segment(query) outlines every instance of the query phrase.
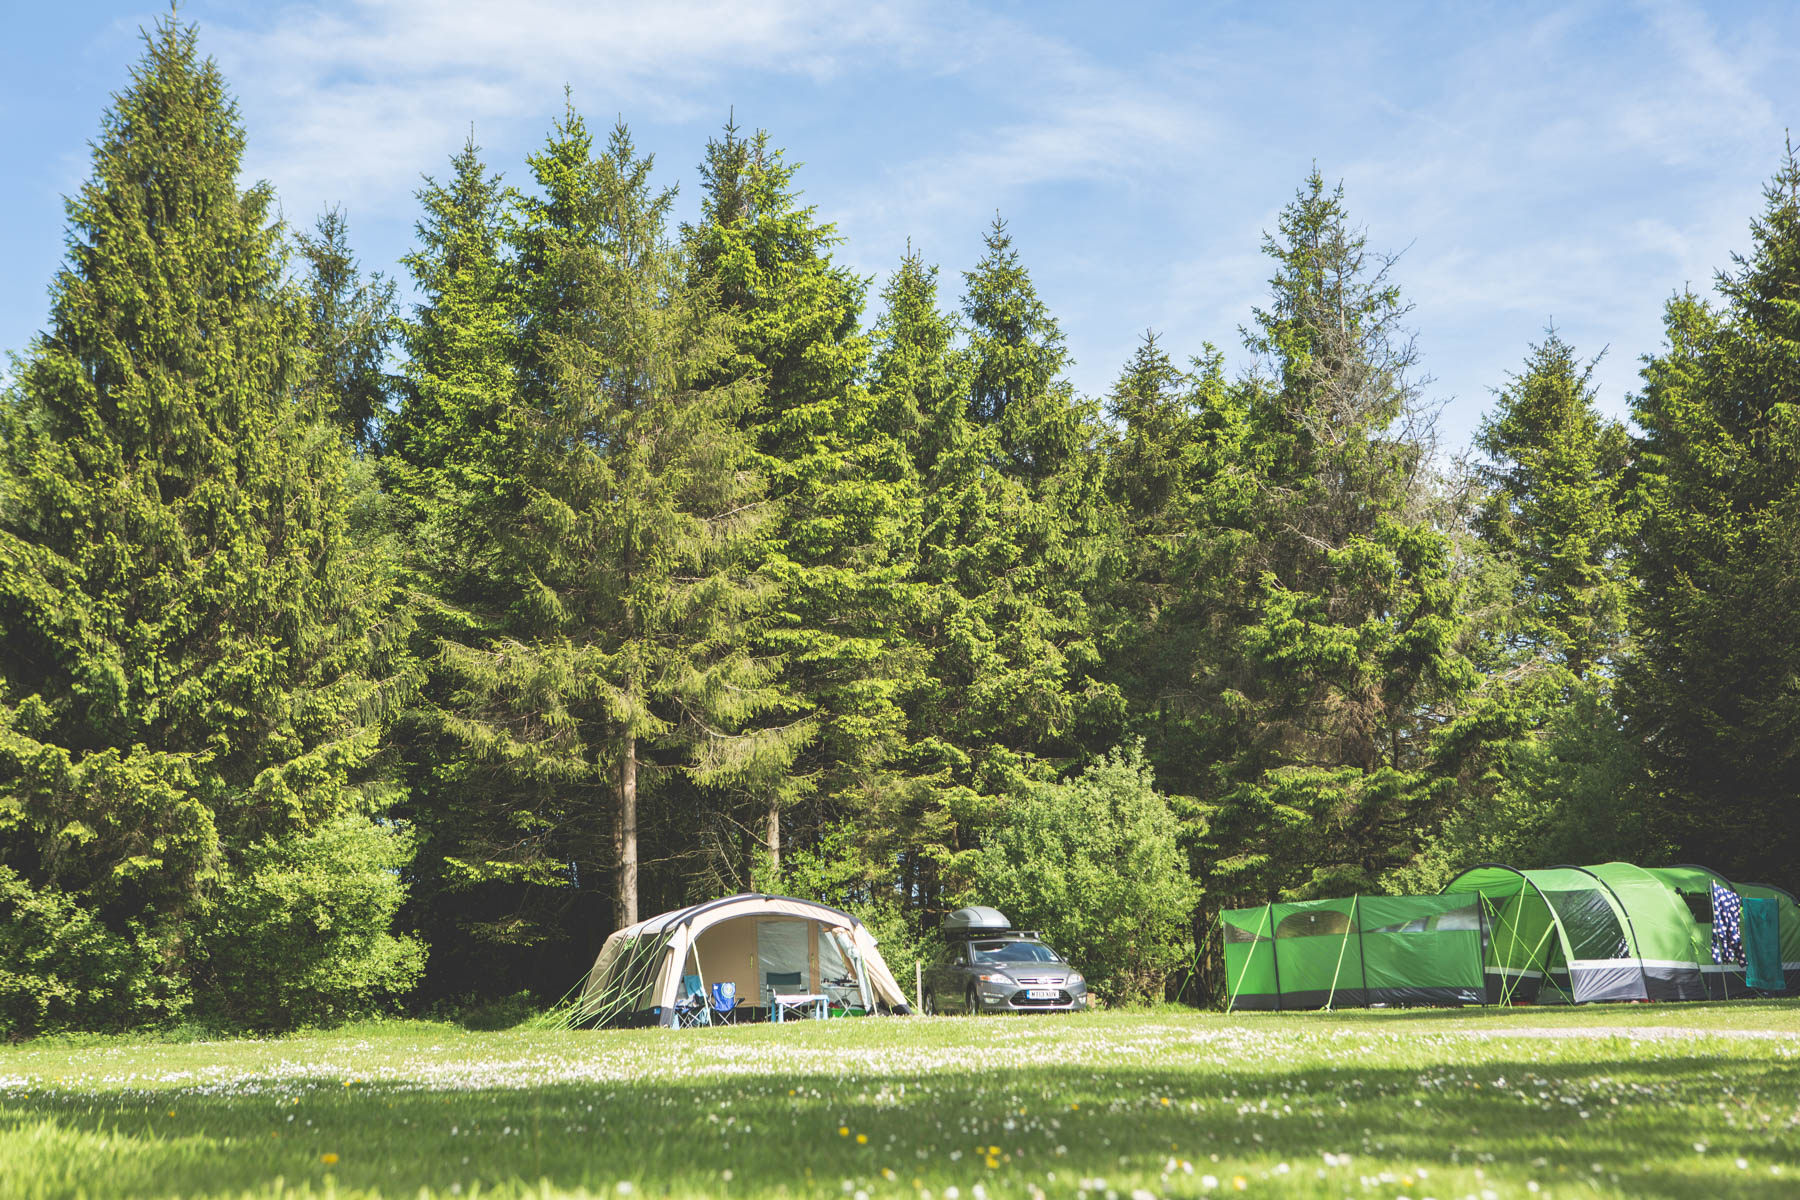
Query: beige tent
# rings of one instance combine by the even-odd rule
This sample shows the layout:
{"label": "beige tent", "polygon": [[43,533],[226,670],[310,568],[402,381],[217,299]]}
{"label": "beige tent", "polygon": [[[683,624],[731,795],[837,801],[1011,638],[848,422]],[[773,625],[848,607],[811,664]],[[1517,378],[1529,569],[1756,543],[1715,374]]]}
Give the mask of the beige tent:
{"label": "beige tent", "polygon": [[806,900],[760,894],[741,894],[658,915],[613,933],[605,942],[587,978],[578,1007],[580,1020],[612,1025],[677,1024],[676,1008],[686,993],[683,976],[697,978],[705,995],[720,982],[734,983],[739,1007],[767,1011],[772,992],[824,994],[840,1005],[869,1011],[908,1012],[906,997],[880,955],[874,938],[860,920],[836,908]]}

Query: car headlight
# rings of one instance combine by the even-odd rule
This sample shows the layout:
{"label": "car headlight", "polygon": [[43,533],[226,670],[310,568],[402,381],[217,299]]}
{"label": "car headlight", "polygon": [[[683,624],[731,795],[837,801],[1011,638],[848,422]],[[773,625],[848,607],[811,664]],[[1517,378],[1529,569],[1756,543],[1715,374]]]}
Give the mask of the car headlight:
{"label": "car headlight", "polygon": [[1079,972],[1071,972],[1066,979],[1066,985],[1079,985],[1085,982],[1084,978]]}
{"label": "car headlight", "polygon": [[986,983],[1009,984],[1012,982],[1008,976],[1000,974],[980,974],[976,977],[981,981]]}

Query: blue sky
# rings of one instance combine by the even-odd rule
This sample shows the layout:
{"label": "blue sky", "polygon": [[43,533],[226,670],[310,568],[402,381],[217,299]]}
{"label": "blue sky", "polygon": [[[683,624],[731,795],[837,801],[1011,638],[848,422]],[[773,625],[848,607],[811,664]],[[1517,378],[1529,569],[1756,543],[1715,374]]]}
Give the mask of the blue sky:
{"label": "blue sky", "polygon": [[[1800,4],[988,4],[741,0],[690,3],[428,0],[190,1],[181,8],[236,90],[250,137],[246,172],[274,182],[290,222],[307,225],[325,205],[343,204],[363,265],[392,272],[410,240],[421,173],[439,173],[472,126],[491,166],[522,182],[522,161],[560,111],[564,84],[594,125],[622,115],[691,213],[702,147],[731,110],[805,164],[797,182],[847,239],[841,257],[878,284],[911,241],[941,267],[951,302],[998,210],[1070,340],[1077,388],[1103,393],[1147,327],[1179,356],[1214,341],[1243,365],[1237,332],[1265,291],[1260,238],[1313,164],[1342,184],[1373,248],[1403,252],[1398,267],[1447,451],[1466,443],[1498,386],[1550,320],[1583,352],[1608,351],[1597,373],[1603,407],[1621,413],[1641,356],[1659,348],[1662,303],[1685,283],[1701,287],[1741,249],[1800,102]],[[80,184],[100,113],[138,55],[137,30],[166,9],[157,4],[81,0],[58,5],[11,3],[0,59],[0,135],[12,180],[0,193],[0,349],[20,350],[45,321],[45,290],[62,252],[62,197]]]}

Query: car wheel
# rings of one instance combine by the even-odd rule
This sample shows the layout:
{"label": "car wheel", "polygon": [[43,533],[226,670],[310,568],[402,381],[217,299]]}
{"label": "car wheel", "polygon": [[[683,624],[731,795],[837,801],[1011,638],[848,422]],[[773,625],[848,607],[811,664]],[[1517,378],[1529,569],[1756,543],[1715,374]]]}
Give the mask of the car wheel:
{"label": "car wheel", "polygon": [[979,1000],[977,988],[972,983],[968,989],[966,997],[966,1005],[969,1012],[974,1015],[980,1015],[982,1011]]}
{"label": "car wheel", "polygon": [[934,993],[928,990],[924,992],[922,1000],[922,1010],[924,1015],[931,1016],[939,1015]]}

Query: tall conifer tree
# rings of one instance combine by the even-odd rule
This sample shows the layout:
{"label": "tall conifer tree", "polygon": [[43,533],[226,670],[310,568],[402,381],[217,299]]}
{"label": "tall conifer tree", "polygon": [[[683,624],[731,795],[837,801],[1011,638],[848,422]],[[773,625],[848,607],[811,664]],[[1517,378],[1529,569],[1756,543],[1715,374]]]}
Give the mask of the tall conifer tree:
{"label": "tall conifer tree", "polygon": [[1106,402],[1114,426],[1106,452],[1106,492],[1118,524],[1107,561],[1103,602],[1095,607],[1095,623],[1107,663],[1107,675],[1130,703],[1132,729],[1142,735],[1165,788],[1193,794],[1212,766],[1202,729],[1207,683],[1217,678],[1230,652],[1219,635],[1233,615],[1233,574],[1239,564],[1253,494],[1244,449],[1249,426],[1244,389],[1226,381],[1221,354],[1209,347],[1183,371],[1149,333],[1122,371]]}
{"label": "tall conifer tree", "polygon": [[965,578],[965,595],[974,605],[1007,667],[986,672],[975,688],[988,699],[980,719],[998,755],[1023,767],[1036,756],[1070,759],[1080,755],[1083,733],[1109,740],[1119,734],[1120,704],[1115,689],[1098,678],[1099,659],[1088,607],[1103,535],[1105,510],[1094,405],[1076,395],[1063,374],[1069,362],[1064,336],[1026,270],[1003,221],[997,218],[984,238],[986,253],[976,267],[964,274],[970,386],[967,411],[986,463],[1000,478],[994,513],[999,540],[988,542],[979,576]]}
{"label": "tall conifer tree", "polygon": [[1800,844],[1800,706],[1796,702],[1800,647],[1792,615],[1800,605],[1800,365],[1793,348],[1800,343],[1800,166],[1791,149],[1767,190],[1763,213],[1751,225],[1752,249],[1717,277],[1718,308],[1689,293],[1671,300],[1665,318],[1667,348],[1646,361],[1633,415],[1644,434],[1639,444],[1634,608],[1637,648],[1624,675],[1623,705],[1645,741],[1663,832],[1686,856],[1735,876],[1794,886]]}
{"label": "tall conifer tree", "polygon": [[1425,451],[1404,424],[1415,411],[1414,352],[1401,324],[1406,310],[1384,264],[1372,260],[1335,191],[1314,171],[1264,244],[1276,266],[1270,303],[1246,338],[1267,368],[1250,396],[1247,454],[1259,498],[1234,576],[1241,581],[1232,662],[1212,683],[1223,719],[1213,723],[1219,765],[1209,807],[1210,841],[1202,857],[1207,885],[1215,897],[1266,898],[1279,892],[1370,887],[1382,871],[1404,864],[1451,794],[1437,731],[1474,677],[1457,641],[1460,632],[1448,542],[1425,518],[1421,497]]}
{"label": "tall conifer tree", "polygon": [[[226,959],[241,951],[250,926],[209,924],[209,902],[222,879],[244,900],[259,883],[247,860],[267,861],[320,830],[378,847],[393,838],[364,819],[379,795],[362,784],[398,681],[384,679],[404,634],[384,564],[354,550],[346,534],[344,443],[295,394],[305,362],[301,298],[283,284],[282,237],[267,184],[238,190],[244,134],[216,66],[198,56],[194,31],[167,19],[146,37],[146,54],[104,118],[89,180],[69,203],[69,260],[54,282],[49,328],[25,357],[17,387],[0,408],[0,869],[91,907],[117,935],[149,938],[161,984],[126,987],[110,1000],[115,1020],[159,995],[171,1005],[205,969],[208,947]],[[406,985],[418,954],[377,941],[360,951],[392,960],[376,988]],[[268,961],[270,995],[300,963]],[[364,967],[348,942],[341,980]],[[303,904],[282,919],[313,919]]]}
{"label": "tall conifer tree", "polygon": [[[517,783],[494,804],[529,811],[532,828],[515,852],[542,862],[603,862],[614,870],[615,920],[630,924],[639,916],[640,769],[705,785],[721,783],[791,760],[798,734],[793,725],[757,724],[786,707],[769,663],[749,654],[746,631],[767,593],[751,557],[770,511],[738,419],[756,396],[748,382],[717,383],[719,368],[732,352],[732,318],[718,309],[709,288],[692,285],[665,228],[672,194],[651,189],[649,158],[638,158],[622,125],[598,154],[582,119],[571,110],[530,163],[541,191],[524,202],[517,237],[522,303],[521,388],[512,420],[521,432],[520,505],[491,526],[509,587],[488,619],[494,635],[477,643],[447,641],[442,661],[459,683],[451,726],[478,757],[501,765]],[[596,853],[595,834],[611,826],[611,854]]]}
{"label": "tall conifer tree", "polygon": [[1602,416],[1594,404],[1591,367],[1552,329],[1503,388],[1475,438],[1487,458],[1469,482],[1471,517],[1464,531],[1465,640],[1483,680],[1450,729],[1468,746],[1450,814],[1415,861],[1389,881],[1412,890],[1435,890],[1457,871],[1480,862],[1551,862],[1611,858],[1640,861],[1663,852],[1646,834],[1640,806],[1641,756],[1614,703],[1614,683],[1625,648],[1624,491],[1630,444],[1623,426]]}
{"label": "tall conifer tree", "polygon": [[555,988],[570,965],[534,952],[533,947],[564,939],[567,929],[591,925],[599,914],[582,910],[562,849],[536,852],[544,829],[533,821],[529,802],[501,803],[521,789],[518,779],[498,764],[476,760],[445,725],[457,685],[436,661],[441,640],[476,645],[493,633],[491,614],[504,609],[511,573],[492,528],[522,504],[523,421],[518,400],[519,287],[506,242],[509,192],[485,164],[472,136],[452,158],[448,177],[427,179],[416,195],[422,208],[413,249],[403,258],[419,298],[401,333],[405,354],[399,406],[385,433],[379,473],[393,505],[420,618],[419,655],[433,664],[418,706],[398,731],[398,749],[409,791],[408,814],[423,834],[412,906],[436,947],[427,984],[438,993],[463,994],[468,978],[503,978]]}
{"label": "tall conifer tree", "polygon": [[999,535],[993,512],[999,473],[985,471],[984,439],[968,417],[969,359],[957,346],[955,321],[937,307],[937,273],[910,247],[882,292],[883,312],[875,328],[871,386],[876,424],[899,440],[912,460],[921,492],[921,531],[914,569],[917,599],[904,631],[908,645],[926,661],[900,699],[907,713],[908,741],[898,757],[906,782],[860,814],[863,845],[870,862],[899,865],[900,893],[915,910],[935,909],[945,885],[943,867],[966,845],[960,831],[983,812],[982,796],[990,784],[985,756],[969,740],[969,682],[994,660],[993,635],[971,612],[967,595],[978,593],[983,546]]}
{"label": "tall conifer tree", "polygon": [[297,237],[299,251],[306,264],[307,345],[312,357],[302,390],[324,416],[338,424],[360,450],[376,446],[388,417],[394,383],[387,371],[387,353],[393,337],[396,313],[395,285],[377,272],[365,280],[348,244],[348,224],[340,207],[331,208],[319,217],[313,234]]}
{"label": "tall conifer tree", "polygon": [[1581,364],[1572,348],[1551,329],[1542,344],[1533,347],[1523,372],[1498,393],[1494,411],[1484,420],[1475,440],[1492,462],[1482,473],[1489,490],[1477,522],[1487,546],[1516,568],[1520,648],[1554,660],[1580,680],[1608,661],[1621,637],[1625,589],[1621,492],[1628,455],[1627,433],[1620,423],[1603,419],[1594,406],[1592,363]]}
{"label": "tall conifer tree", "polygon": [[761,382],[761,401],[744,416],[779,513],[772,527],[764,570],[780,591],[759,639],[766,651],[785,660],[785,678],[809,716],[813,737],[785,777],[748,781],[762,807],[763,852],[778,869],[783,848],[782,813],[806,801],[802,843],[894,783],[889,758],[901,744],[905,717],[896,700],[916,662],[902,636],[910,561],[917,538],[918,496],[912,465],[898,440],[878,423],[864,379],[870,343],[858,326],[865,284],[831,258],[839,235],[799,201],[790,165],[761,130],[746,139],[732,125],[710,143],[702,167],[702,219],[685,231],[694,269],[736,317],[734,369]]}

